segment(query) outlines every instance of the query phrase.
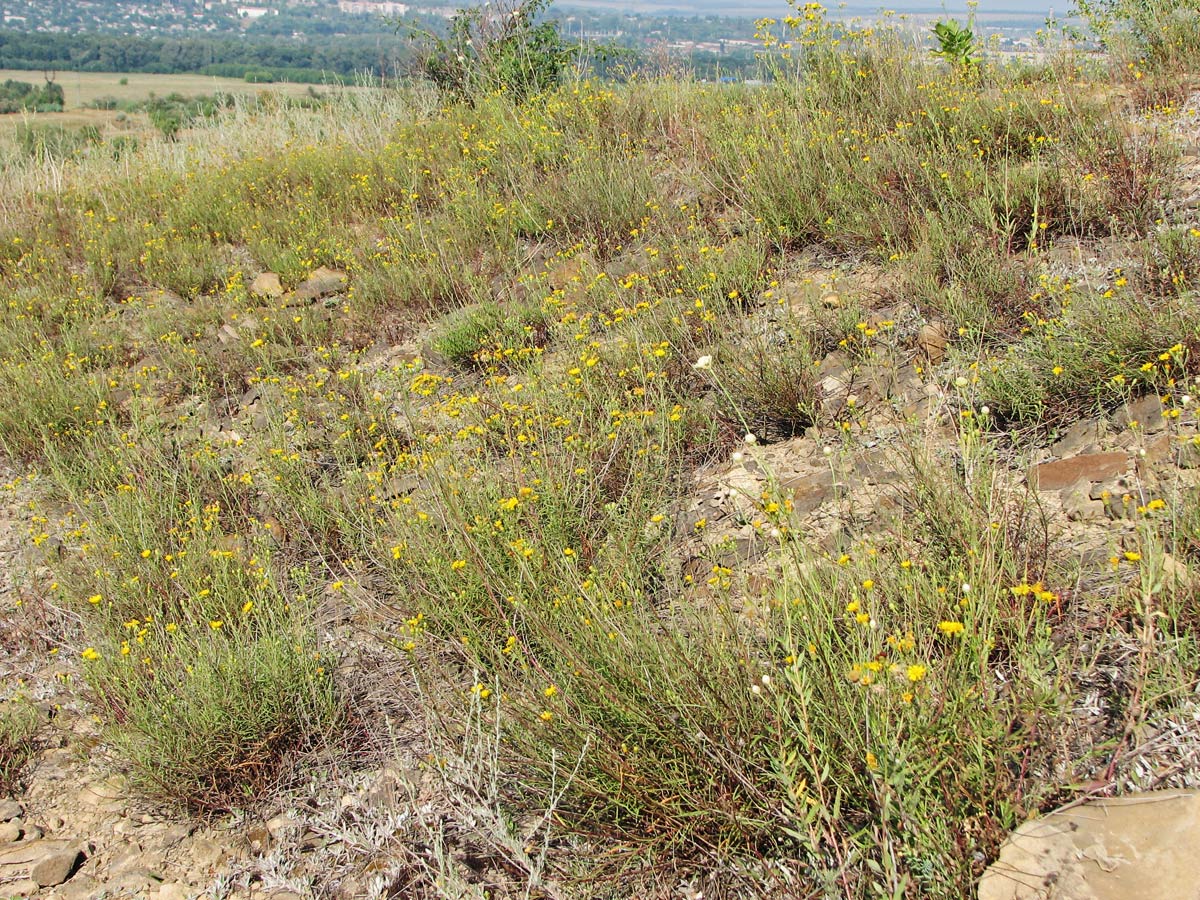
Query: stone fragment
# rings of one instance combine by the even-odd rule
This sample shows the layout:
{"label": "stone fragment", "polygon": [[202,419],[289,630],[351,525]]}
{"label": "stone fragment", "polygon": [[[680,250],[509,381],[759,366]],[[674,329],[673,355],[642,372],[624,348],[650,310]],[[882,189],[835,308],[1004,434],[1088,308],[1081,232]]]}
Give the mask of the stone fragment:
{"label": "stone fragment", "polygon": [[192,893],[188,886],[177,882],[165,883],[160,886],[156,895],[157,900],[188,900]]}
{"label": "stone fragment", "polygon": [[1084,490],[1075,489],[1068,492],[1063,498],[1063,508],[1069,520],[1080,522],[1096,522],[1104,520],[1106,515],[1105,504],[1102,500],[1092,500]]}
{"label": "stone fragment", "polygon": [[931,365],[937,365],[944,359],[948,341],[948,337],[945,325],[938,320],[925,324],[919,331],[917,342],[917,347],[920,353],[924,355]]}
{"label": "stone fragment", "polygon": [[1167,587],[1173,587],[1183,591],[1190,591],[1195,586],[1195,578],[1187,565],[1181,562],[1169,553],[1163,553],[1160,562],[1160,568],[1164,583]]}
{"label": "stone fragment", "polygon": [[102,885],[100,881],[85,874],[77,873],[67,882],[57,887],[49,896],[49,900],[97,900],[101,898],[107,899],[114,896],[113,890],[107,885]]}
{"label": "stone fragment", "polygon": [[1179,446],[1178,461],[1179,467],[1188,470],[1200,468],[1200,436],[1186,440]]}
{"label": "stone fragment", "polygon": [[257,297],[278,298],[284,293],[282,284],[278,275],[272,272],[262,272],[254,278],[249,288],[250,295]]}
{"label": "stone fragment", "polygon": [[1194,848],[1200,844],[1200,794],[1192,791],[1161,791],[1091,802],[1022,824],[1001,848],[999,859],[984,873],[978,888],[978,900],[1041,900],[1052,897],[1074,900],[1195,900],[1197,889]]}
{"label": "stone fragment", "polygon": [[84,786],[80,791],[78,796],[81,803],[92,807],[105,807],[118,802],[126,796],[127,780],[124,776],[115,775],[107,778]]}
{"label": "stone fragment", "polygon": [[3,889],[8,896],[15,898],[23,898],[35,896],[41,888],[36,881],[29,879],[25,879],[17,882],[4,885]]}
{"label": "stone fragment", "polygon": [[193,842],[191,849],[191,855],[197,866],[207,869],[217,867],[223,862],[227,855],[226,851],[216,843],[206,838],[199,838]]}
{"label": "stone fragment", "polygon": [[272,835],[269,829],[264,825],[260,824],[248,828],[244,835],[246,846],[253,856],[262,856],[270,849],[272,842]]}
{"label": "stone fragment", "polygon": [[188,823],[177,823],[168,827],[162,835],[160,846],[161,849],[166,850],[175,846],[185,839],[191,836],[194,831],[194,826]]}
{"label": "stone fragment", "polygon": [[0,822],[7,822],[13,819],[20,818],[23,814],[23,809],[21,805],[12,799],[0,801]]}
{"label": "stone fragment", "polygon": [[41,858],[32,868],[30,872],[30,878],[42,887],[56,886],[65,882],[73,875],[83,860],[83,853],[77,849],[55,851]]}
{"label": "stone fragment", "polygon": [[794,513],[801,518],[814,511],[832,496],[834,484],[833,473],[829,471],[818,471],[809,475],[793,477],[781,482],[781,488],[785,494],[789,494],[793,502]]}
{"label": "stone fragment", "polygon": [[1096,419],[1086,419],[1074,423],[1067,429],[1051,447],[1050,451],[1052,455],[1061,459],[1078,455],[1082,453],[1095,453],[1099,448],[1099,442],[1105,432],[1105,427]]}
{"label": "stone fragment", "polygon": [[120,896],[127,894],[132,896],[145,897],[156,893],[162,880],[151,871],[141,869],[125,872],[107,882],[106,887],[111,893]]}
{"label": "stone fragment", "polygon": [[1097,482],[1107,480],[1122,474],[1128,469],[1130,458],[1127,454],[1119,452],[1087,454],[1040,464],[1034,467],[1030,474],[1030,484],[1040,491],[1058,491],[1081,482]]}
{"label": "stone fragment", "polygon": [[319,299],[339,292],[344,289],[348,282],[348,276],[343,272],[325,267],[321,267],[310,273],[309,277],[296,288],[295,295],[296,299],[308,301]]}
{"label": "stone fragment", "polygon": [[1127,404],[1115,417],[1116,423],[1122,427],[1129,428],[1139,428],[1144,434],[1152,434],[1163,430],[1166,426],[1166,421],[1163,415],[1163,404],[1157,394],[1149,394]]}
{"label": "stone fragment", "polygon": [[279,815],[272,818],[265,823],[266,827],[273,838],[278,838],[281,834],[298,827],[299,823],[294,819],[285,815]]}
{"label": "stone fragment", "polygon": [[67,841],[40,840],[28,840],[0,849],[0,868],[31,865],[50,853],[67,849],[69,845]]}
{"label": "stone fragment", "polygon": [[20,839],[24,833],[18,819],[0,824],[0,845],[14,843]]}

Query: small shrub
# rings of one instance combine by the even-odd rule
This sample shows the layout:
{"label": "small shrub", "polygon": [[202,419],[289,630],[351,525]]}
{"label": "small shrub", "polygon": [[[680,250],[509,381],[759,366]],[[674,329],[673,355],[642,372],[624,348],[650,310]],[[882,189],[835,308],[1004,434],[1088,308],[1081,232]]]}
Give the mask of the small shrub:
{"label": "small shrub", "polygon": [[135,783],[147,797],[202,813],[218,812],[259,800],[279,780],[293,754],[336,742],[337,731],[344,725],[343,709],[329,666],[309,641],[283,634],[197,640],[167,659],[168,665],[148,675],[139,664],[118,653],[90,676],[100,692],[101,703],[115,722],[113,740],[130,762]]}
{"label": "small shrub", "polygon": [[1186,64],[1200,56],[1200,9],[1194,0],[1075,0],[1075,10],[1108,47],[1127,57],[1143,56],[1148,63],[1157,68],[1178,64]]}
{"label": "small shrub", "polygon": [[537,21],[551,0],[502,0],[498,3],[462,9],[452,18],[449,38],[442,38],[429,32],[412,31],[413,37],[424,42],[417,70],[432,82],[445,97],[454,101],[473,103],[482,96],[497,91],[508,93],[519,101],[553,89],[559,85],[577,51],[560,36],[556,22]]}
{"label": "small shrub", "polygon": [[31,703],[19,697],[4,704],[0,709],[0,796],[8,795],[17,789],[22,771],[35,750],[35,737],[41,723],[40,713]]}
{"label": "small shrub", "polygon": [[818,407],[813,351],[806,336],[780,329],[776,332],[750,335],[734,345],[731,352],[720,354],[713,364],[712,380],[722,398],[719,407],[731,424],[768,441],[791,438],[814,423]]}
{"label": "small shrub", "polygon": [[545,317],[537,305],[525,305],[509,308],[491,302],[465,310],[450,318],[433,342],[433,348],[456,365],[466,368],[494,364],[503,364],[508,360],[526,355],[520,351],[544,346],[547,339]]}

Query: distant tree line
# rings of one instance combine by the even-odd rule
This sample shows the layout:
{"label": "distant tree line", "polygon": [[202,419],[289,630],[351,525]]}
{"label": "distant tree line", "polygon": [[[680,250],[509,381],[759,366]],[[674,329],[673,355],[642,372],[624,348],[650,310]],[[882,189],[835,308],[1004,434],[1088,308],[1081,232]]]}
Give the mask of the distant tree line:
{"label": "distant tree line", "polygon": [[258,39],[247,37],[202,37],[184,38],[104,34],[25,33],[0,30],[0,69],[94,71],[166,74],[195,72],[244,78],[250,69],[256,73],[250,80],[288,80],[317,83],[325,72],[348,78],[356,74],[395,75],[405,66],[411,50],[403,37],[394,34],[346,35],[335,39],[314,41],[284,38]]}

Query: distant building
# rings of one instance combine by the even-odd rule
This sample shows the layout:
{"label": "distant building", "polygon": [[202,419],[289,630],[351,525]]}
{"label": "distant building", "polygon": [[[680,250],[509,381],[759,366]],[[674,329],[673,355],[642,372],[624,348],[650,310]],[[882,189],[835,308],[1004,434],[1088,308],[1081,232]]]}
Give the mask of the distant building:
{"label": "distant building", "polygon": [[274,14],[279,11],[267,7],[251,6],[238,6],[236,9],[238,17],[248,19],[257,19],[269,14]]}
{"label": "distant building", "polygon": [[365,15],[372,14],[390,16],[401,16],[406,14],[409,8],[407,4],[382,0],[339,0],[338,9],[342,12],[350,14]]}

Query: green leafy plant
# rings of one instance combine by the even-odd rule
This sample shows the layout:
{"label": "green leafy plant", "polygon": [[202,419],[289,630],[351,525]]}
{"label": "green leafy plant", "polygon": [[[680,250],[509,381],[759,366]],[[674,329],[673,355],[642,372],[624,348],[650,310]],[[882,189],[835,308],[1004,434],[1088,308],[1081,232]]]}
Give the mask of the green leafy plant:
{"label": "green leafy plant", "polygon": [[444,96],[452,100],[472,103],[481,96],[494,92],[508,93],[520,100],[557,87],[578,51],[560,36],[556,22],[537,21],[551,0],[507,0],[499,3],[462,9],[451,19],[449,36],[444,38],[429,31],[411,29],[411,36],[425,45],[417,65],[418,71],[432,82]]}
{"label": "green leafy plant", "polygon": [[970,68],[978,65],[976,36],[970,27],[961,25],[953,20],[944,22],[940,21],[935,24],[932,29],[939,46],[931,52],[957,67]]}

